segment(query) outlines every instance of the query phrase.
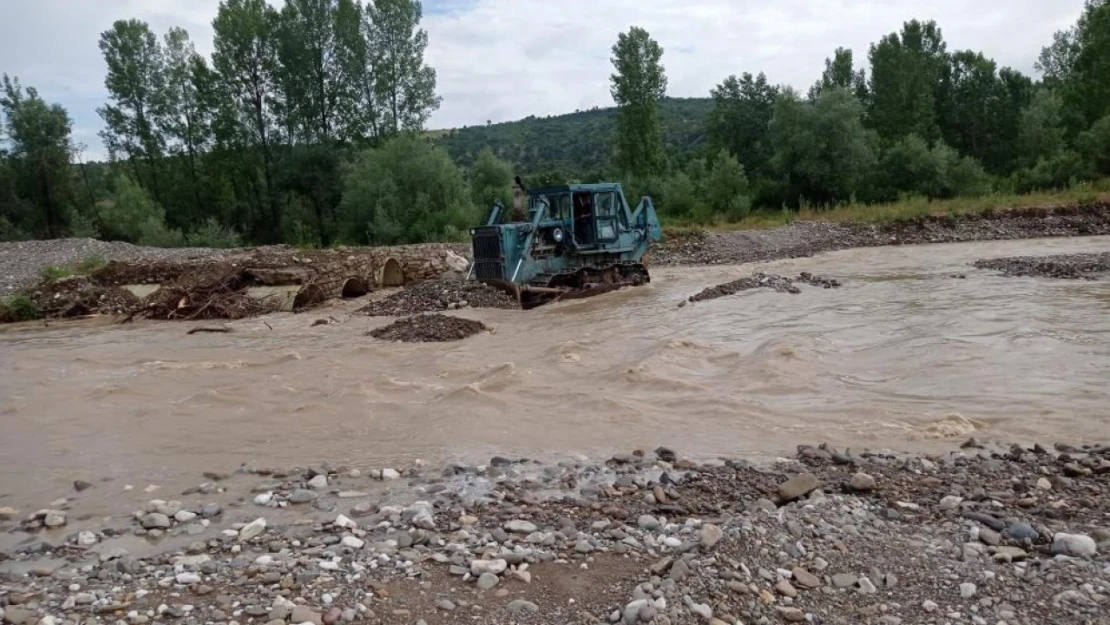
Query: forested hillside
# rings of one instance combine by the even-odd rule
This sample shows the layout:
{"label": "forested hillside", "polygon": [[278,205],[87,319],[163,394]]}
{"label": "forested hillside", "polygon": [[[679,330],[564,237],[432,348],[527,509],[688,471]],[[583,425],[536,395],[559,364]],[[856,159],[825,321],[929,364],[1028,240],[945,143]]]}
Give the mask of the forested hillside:
{"label": "forested hillside", "polygon": [[109,163],[87,164],[73,137],[70,113],[12,75],[2,74],[0,99],[0,240],[85,236],[163,246],[291,243],[300,245],[383,244],[462,239],[496,199],[507,200],[514,173],[526,176],[529,185],[605,179],[622,181],[632,197],[650,193],[665,220],[699,223],[743,220],[754,210],[813,210],[914,199],[920,201],[1061,189],[1110,176],[1110,0],[1088,0],[1072,26],[1043,43],[1034,77],[1001,65],[977,49],[950,50],[939,23],[909,19],[897,32],[879,33],[864,55],[833,48],[824,72],[804,91],[777,82],[739,57],[722,66],[722,79],[704,98],[675,98],[669,93],[665,51],[646,30],[632,26],[620,34],[610,50],[613,69],[608,90],[615,107],[430,133],[426,120],[444,103],[438,92],[436,70],[423,61],[428,41],[419,0],[284,0],[280,7],[265,0],[221,0],[213,22],[213,54],[204,57],[180,27],[156,34],[145,22],[123,16],[99,36],[108,98],[98,110]]}
{"label": "forested hillside", "polygon": [[[436,143],[442,146],[461,167],[471,167],[483,148],[490,148],[497,157],[509,161],[524,175],[546,175],[552,172],[565,172],[569,175],[602,171],[611,163],[614,152],[617,112],[615,106],[541,118],[533,116],[517,121],[456,129],[434,134]],[[658,102],[666,152],[673,154],[688,152],[704,145],[706,137],[706,122],[713,108],[713,101],[708,98],[667,98]]]}

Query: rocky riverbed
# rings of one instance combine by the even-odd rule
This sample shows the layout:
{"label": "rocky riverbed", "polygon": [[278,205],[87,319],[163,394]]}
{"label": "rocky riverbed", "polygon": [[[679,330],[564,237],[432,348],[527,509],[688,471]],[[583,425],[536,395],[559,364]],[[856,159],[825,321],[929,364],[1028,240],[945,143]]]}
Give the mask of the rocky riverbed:
{"label": "rocky riverbed", "polygon": [[1062,279],[1083,279],[1092,280],[1110,274],[1110,252],[1104,253],[1041,256],[1035,257],[1030,256],[983,259],[975,262],[974,267],[995,270],[1008,277],[1044,277]]}
{"label": "rocky riverbed", "polygon": [[368,335],[382,340],[408,342],[445,342],[461,340],[489,329],[479,321],[450,316],[438,313],[425,313],[400,319],[390,324],[370,331]]}
{"label": "rocky riverbed", "polygon": [[518,309],[521,305],[513,298],[499,290],[481,283],[466,282],[460,279],[428,280],[412,285],[403,290],[372,302],[357,312],[373,316],[399,316],[466,308],[487,308]]}
{"label": "rocky riverbed", "polygon": [[814,275],[804,271],[794,278],[761,272],[757,272],[752,275],[722,284],[707,288],[697,294],[690,297],[688,301],[693,302],[704,301],[735,294],[747,290],[761,288],[766,288],[782,293],[798,294],[802,290],[795,284],[800,283],[829,289],[841,287],[838,280]]}
{"label": "rocky riverbed", "polygon": [[[973,439],[948,453],[919,457],[799,445],[796,457],[762,465],[730,460],[696,465],[667,448],[623,454],[598,462],[580,458],[554,464],[498,456],[481,466],[383,468],[366,472],[328,463],[283,469],[248,467],[198,476],[198,486],[94,524],[73,518],[82,498],[92,497],[107,484],[75,483],[75,494],[40,511],[0,510],[0,525],[20,539],[0,561],[0,615],[11,625],[199,623],[287,625],[511,623],[736,624],[770,623],[977,624],[1107,623],[1110,604],[1110,447],[1021,446],[985,448]],[[124,538],[165,547],[132,554],[117,545]]]}

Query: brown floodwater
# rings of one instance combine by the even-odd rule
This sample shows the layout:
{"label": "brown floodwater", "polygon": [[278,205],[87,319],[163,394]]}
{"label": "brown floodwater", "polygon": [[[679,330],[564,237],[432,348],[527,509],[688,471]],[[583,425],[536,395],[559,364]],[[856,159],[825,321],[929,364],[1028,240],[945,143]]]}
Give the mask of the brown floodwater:
{"label": "brown floodwater", "polygon": [[[1110,237],[860,249],[740,267],[655,268],[648,286],[529,311],[471,310],[454,313],[484,321],[493,332],[448,344],[389,344],[365,334],[392,319],[350,316],[357,304],[232,322],[233,334],[186,334],[193,324],[148,322],[123,325],[56,324],[49,329],[9,328],[0,335],[0,505],[32,511],[73,493],[73,480],[93,482],[85,514],[108,515],[113,505],[175,495],[203,481],[203,471],[231,472],[240,465],[287,467],[329,462],[363,468],[406,466],[416,459],[483,461],[496,454],[552,459],[668,446],[693,458],[762,458],[791,454],[798,443],[830,442],[840,447],[920,451],[950,449],[971,435],[990,441],[1110,442],[1110,282],[1008,278],[967,265],[981,257],[1110,250]],[[843,287],[829,290],[803,285],[798,296],[761,289],[683,307],[678,303],[707,287],[757,270],[793,275],[803,270],[841,280]],[[330,316],[341,322],[312,328],[312,321]]]}

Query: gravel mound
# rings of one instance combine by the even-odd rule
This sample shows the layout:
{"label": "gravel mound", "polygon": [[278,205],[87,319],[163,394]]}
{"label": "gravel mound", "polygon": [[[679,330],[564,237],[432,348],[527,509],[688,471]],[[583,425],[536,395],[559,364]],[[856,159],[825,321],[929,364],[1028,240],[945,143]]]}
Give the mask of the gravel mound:
{"label": "gravel mound", "polygon": [[1110,273],[1110,252],[1097,253],[1032,257],[1008,257],[979,260],[972,264],[977,268],[996,270],[1009,277],[1044,277],[1062,279],[1078,279],[1095,280],[1101,274]]}
{"label": "gravel mound", "polygon": [[0,295],[15,292],[38,281],[44,269],[51,266],[69,266],[77,264],[91,257],[98,257],[106,261],[186,260],[196,258],[216,257],[227,254],[230,250],[203,248],[163,248],[143,247],[121,242],[108,242],[84,238],[71,238],[49,240],[14,242],[0,242]]}
{"label": "gravel mound", "polygon": [[839,281],[803,272],[795,278],[791,278],[759,272],[751,276],[708,288],[689,298],[690,302],[704,301],[735,294],[747,290],[758,288],[768,288],[779,292],[797,294],[802,291],[794,283],[802,283],[825,288],[839,288]]}
{"label": "gravel mound", "polygon": [[478,321],[453,317],[436,313],[431,313],[404,318],[386,326],[369,331],[369,335],[383,340],[407,342],[447,342],[465,339],[488,329],[485,325]]}
{"label": "gravel mound", "polygon": [[[446,625],[605,623],[628,625],[692,625],[744,623],[976,624],[1104,623],[1110,587],[1110,537],[1105,514],[1110,501],[1110,446],[1004,446],[969,443],[926,456],[844,451],[827,445],[798,445],[795,457],[757,464],[729,458],[701,465],[665,447],[602,458],[545,462],[496,456],[483,463],[357,469],[325,461],[308,467],[214,467],[196,488],[106,517],[80,514],[81,494],[39,511],[0,508],[0,522],[14,533],[54,530],[40,539],[11,540],[3,555],[24,572],[0,575],[0,618],[10,624],[106,622],[125,610],[144,617],[124,622],[227,623],[234,611],[255,623],[408,624],[421,621]],[[153,542],[138,555],[111,543],[121,534]],[[195,536],[188,548],[157,546],[161,538]]]}
{"label": "gravel mound", "polygon": [[503,292],[484,284],[454,280],[435,280],[420,283],[410,286],[399,292],[377,301],[372,302],[358,311],[369,316],[402,316],[470,307],[479,308],[520,309],[519,303],[514,299]]}

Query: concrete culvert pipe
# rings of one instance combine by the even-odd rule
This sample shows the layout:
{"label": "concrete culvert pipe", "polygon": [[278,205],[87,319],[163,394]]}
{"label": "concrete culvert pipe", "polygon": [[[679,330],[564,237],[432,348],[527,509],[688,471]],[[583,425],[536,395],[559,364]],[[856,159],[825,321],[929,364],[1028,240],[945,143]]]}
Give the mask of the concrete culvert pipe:
{"label": "concrete culvert pipe", "polygon": [[380,270],[380,276],[379,283],[384,287],[398,287],[404,285],[404,273],[401,264],[394,258],[391,257],[386,259]]}
{"label": "concrete culvert pipe", "polygon": [[357,277],[350,277],[345,280],[342,286],[341,295],[342,299],[349,299],[361,297],[369,293],[369,284],[367,280]]}
{"label": "concrete culvert pipe", "polygon": [[311,284],[303,287],[296,294],[293,304],[293,310],[300,310],[313,307],[323,303],[328,299],[327,294],[323,288],[318,285]]}

